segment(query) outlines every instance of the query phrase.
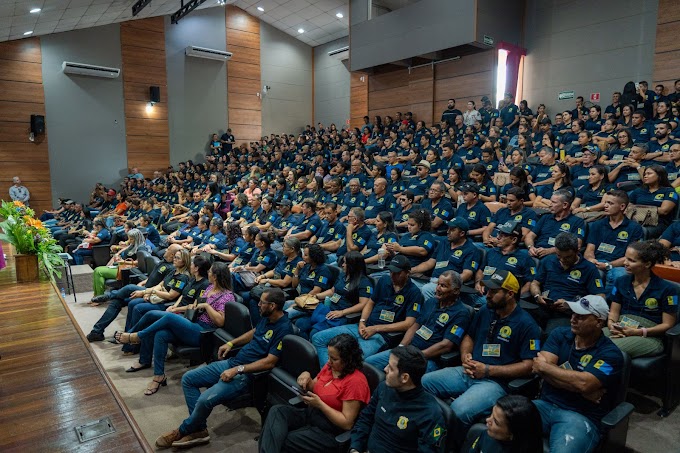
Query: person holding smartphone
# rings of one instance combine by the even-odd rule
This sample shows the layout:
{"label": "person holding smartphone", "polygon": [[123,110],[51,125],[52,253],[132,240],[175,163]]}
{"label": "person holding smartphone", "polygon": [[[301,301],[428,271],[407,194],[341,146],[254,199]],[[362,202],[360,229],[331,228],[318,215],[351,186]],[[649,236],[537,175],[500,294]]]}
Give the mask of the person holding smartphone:
{"label": "person holding smartphone", "polygon": [[263,426],[259,441],[259,451],[263,453],[272,453],[284,451],[307,452],[337,450],[335,436],[352,428],[362,408],[368,404],[370,395],[367,379],[362,372],[362,352],[356,339],[348,334],[341,334],[328,341],[328,361],[314,379],[306,370],[297,379],[297,385],[294,389],[306,407],[300,408],[289,405],[276,405],[270,411]]}

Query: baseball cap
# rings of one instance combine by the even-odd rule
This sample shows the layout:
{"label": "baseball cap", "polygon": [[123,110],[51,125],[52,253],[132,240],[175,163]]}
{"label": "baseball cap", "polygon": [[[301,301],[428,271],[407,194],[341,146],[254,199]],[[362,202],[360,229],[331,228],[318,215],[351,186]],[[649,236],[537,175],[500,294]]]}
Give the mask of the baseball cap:
{"label": "baseball cap", "polygon": [[483,103],[488,102],[490,102],[490,100],[488,96],[483,96],[481,99],[481,100]]}
{"label": "baseball cap", "polygon": [[108,192],[109,197],[110,196],[112,196],[116,195],[116,191],[114,189],[110,189]]}
{"label": "baseball cap", "polygon": [[283,199],[278,202],[278,206],[292,206],[292,204],[291,200],[285,199]]}
{"label": "baseball cap", "polygon": [[570,309],[575,313],[581,315],[586,315],[591,314],[602,320],[607,320],[609,313],[609,308],[604,298],[596,295],[587,295],[574,302],[567,302]]}
{"label": "baseball cap", "polygon": [[499,226],[497,228],[498,231],[505,234],[513,234],[518,236],[522,235],[521,227],[520,223],[516,221],[510,220]]}
{"label": "baseball cap", "polygon": [[498,270],[489,276],[485,276],[481,283],[481,284],[490,289],[499,289],[501,288],[518,293],[520,288],[518,280],[511,272],[504,270]]}
{"label": "baseball cap", "polygon": [[469,229],[469,224],[465,218],[461,217],[454,217],[454,218],[447,222],[448,229],[449,228],[457,228],[463,231],[468,231]]}
{"label": "baseball cap", "polygon": [[552,124],[552,122],[550,118],[546,116],[541,119],[540,124]]}
{"label": "baseball cap", "polygon": [[422,160],[415,166],[418,167],[425,167],[428,169],[430,169],[431,165],[428,161],[424,160]]}
{"label": "baseball cap", "polygon": [[470,182],[471,183],[466,183],[461,186],[462,193],[463,192],[473,192],[479,194],[480,190],[478,185],[476,183]]}
{"label": "baseball cap", "polygon": [[411,266],[410,262],[406,256],[401,254],[398,254],[391,260],[387,267],[390,272],[396,272],[409,271],[411,270]]}
{"label": "baseball cap", "polygon": [[592,154],[596,154],[595,150],[588,146],[584,147],[581,150],[582,153],[588,152]]}

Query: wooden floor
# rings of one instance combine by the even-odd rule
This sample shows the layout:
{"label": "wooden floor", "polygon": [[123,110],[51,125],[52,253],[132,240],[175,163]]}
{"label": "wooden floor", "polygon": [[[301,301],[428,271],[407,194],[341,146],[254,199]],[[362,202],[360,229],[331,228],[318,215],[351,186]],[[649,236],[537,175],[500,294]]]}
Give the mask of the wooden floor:
{"label": "wooden floor", "polygon": [[[86,340],[67,310],[55,287],[47,280],[34,283],[16,284],[12,258],[8,256],[8,267],[0,272],[0,452],[40,452],[44,451],[91,452],[125,452],[152,451],[92,352]],[[109,416],[116,432],[81,444],[76,436],[75,427]]]}

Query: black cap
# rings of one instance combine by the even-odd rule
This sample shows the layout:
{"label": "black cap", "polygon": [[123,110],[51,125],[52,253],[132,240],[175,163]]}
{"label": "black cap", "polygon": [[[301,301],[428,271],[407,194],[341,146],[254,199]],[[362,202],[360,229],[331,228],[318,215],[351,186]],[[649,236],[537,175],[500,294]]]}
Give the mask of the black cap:
{"label": "black cap", "polygon": [[552,124],[551,119],[547,116],[546,116],[541,119],[540,124]]}
{"label": "black cap", "polygon": [[514,221],[515,220],[510,220],[499,226],[497,226],[497,230],[502,233],[510,235],[515,235],[521,237],[522,233],[521,226],[520,222]]}
{"label": "black cap", "polygon": [[279,207],[280,206],[286,206],[291,207],[292,205],[292,204],[291,200],[286,199],[282,199],[277,203]]}
{"label": "black cap", "polygon": [[411,270],[411,266],[410,262],[406,256],[401,254],[398,254],[391,260],[387,267],[390,272],[396,272],[409,271]]}
{"label": "black cap", "polygon": [[487,96],[483,96],[481,99],[481,100],[483,103],[486,102],[490,102],[490,100]]}
{"label": "black cap", "polygon": [[468,182],[470,183],[466,183],[461,186],[461,191],[464,192],[473,192],[479,194],[480,190],[478,185],[477,184],[473,182]]}

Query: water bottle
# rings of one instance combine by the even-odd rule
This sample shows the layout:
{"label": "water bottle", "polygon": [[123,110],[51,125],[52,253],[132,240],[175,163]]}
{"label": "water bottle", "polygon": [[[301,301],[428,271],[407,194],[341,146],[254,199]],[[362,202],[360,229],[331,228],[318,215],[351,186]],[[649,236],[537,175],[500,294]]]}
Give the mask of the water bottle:
{"label": "water bottle", "polygon": [[66,297],[66,293],[64,288],[62,286],[61,291],[61,297],[65,299]]}
{"label": "water bottle", "polygon": [[385,267],[385,250],[382,248],[380,248],[378,252],[379,258],[378,263],[378,267],[382,269],[383,268]]}

